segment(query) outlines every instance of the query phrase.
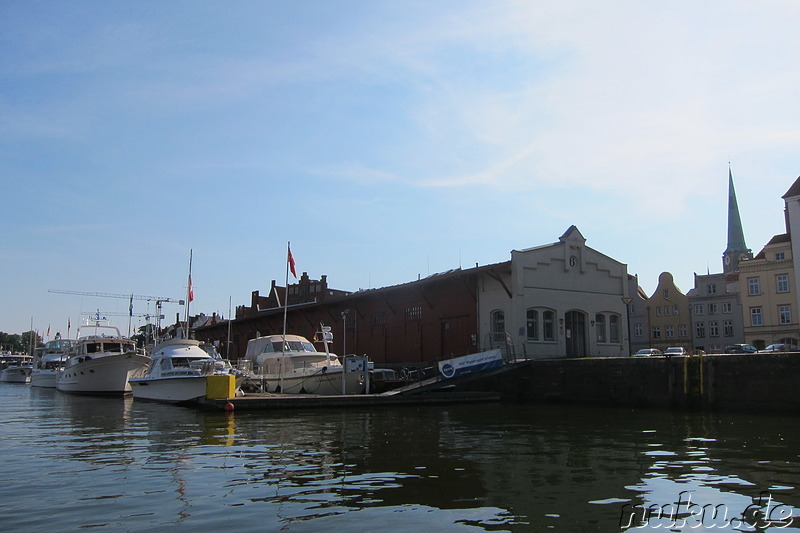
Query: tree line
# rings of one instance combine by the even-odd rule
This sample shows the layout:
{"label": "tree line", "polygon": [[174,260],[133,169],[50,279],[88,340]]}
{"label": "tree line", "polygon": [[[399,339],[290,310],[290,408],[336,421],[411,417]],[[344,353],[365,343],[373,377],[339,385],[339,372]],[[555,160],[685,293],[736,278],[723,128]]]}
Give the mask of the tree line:
{"label": "tree line", "polygon": [[43,341],[37,332],[29,331],[21,334],[9,334],[4,332],[0,332],[0,351],[6,351],[14,353],[26,353],[32,356],[32,348],[40,345]]}

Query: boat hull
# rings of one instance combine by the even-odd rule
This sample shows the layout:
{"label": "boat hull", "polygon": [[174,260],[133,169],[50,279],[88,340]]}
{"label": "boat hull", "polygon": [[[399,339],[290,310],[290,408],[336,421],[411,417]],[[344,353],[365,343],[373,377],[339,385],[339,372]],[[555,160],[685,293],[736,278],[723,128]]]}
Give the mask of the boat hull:
{"label": "boat hull", "polygon": [[32,387],[49,388],[56,388],[56,381],[57,371],[45,369],[33,369],[30,378],[30,384]]}
{"label": "boat hull", "polygon": [[332,372],[317,372],[313,374],[298,374],[284,375],[282,379],[279,375],[266,375],[261,377],[266,385],[266,392],[278,392],[288,394],[309,394],[326,395],[359,394],[364,393],[364,375],[359,373],[344,373],[345,381],[343,391],[342,371],[334,371]]}
{"label": "boat hull", "polygon": [[68,363],[67,367],[58,373],[56,380],[56,387],[59,391],[69,393],[102,394],[124,394],[132,391],[129,379],[146,373],[151,361],[149,357],[135,353],[106,355],[94,358],[88,358],[73,364]]}
{"label": "boat hull", "polygon": [[206,376],[178,376],[162,378],[131,378],[129,382],[134,398],[169,403],[191,403],[206,395]]}
{"label": "boat hull", "polygon": [[0,382],[7,383],[18,383],[25,384],[30,382],[31,367],[20,366],[22,367],[8,367],[0,371]]}

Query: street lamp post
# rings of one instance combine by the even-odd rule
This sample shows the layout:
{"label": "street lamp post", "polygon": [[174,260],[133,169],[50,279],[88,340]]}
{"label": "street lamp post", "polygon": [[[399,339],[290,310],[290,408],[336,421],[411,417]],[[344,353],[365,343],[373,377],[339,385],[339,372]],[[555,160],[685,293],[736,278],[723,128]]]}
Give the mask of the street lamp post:
{"label": "street lamp post", "polygon": [[346,335],[347,327],[346,323],[347,319],[350,309],[345,309],[341,314],[343,322],[343,335],[342,339],[343,343],[342,356],[343,358],[346,354]]}
{"label": "street lamp post", "polygon": [[626,307],[626,319],[628,339],[628,354],[632,354],[631,339],[630,316],[630,305],[633,300],[631,297],[623,297],[622,300]]}

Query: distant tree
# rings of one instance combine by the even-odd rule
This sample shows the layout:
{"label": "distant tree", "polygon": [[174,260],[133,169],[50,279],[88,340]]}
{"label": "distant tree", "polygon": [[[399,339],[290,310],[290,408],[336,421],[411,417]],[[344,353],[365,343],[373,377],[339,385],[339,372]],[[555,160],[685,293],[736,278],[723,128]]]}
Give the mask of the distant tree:
{"label": "distant tree", "polygon": [[34,348],[42,343],[42,339],[37,333],[30,331],[20,334],[11,334],[0,332],[0,349],[4,351],[9,351],[15,353],[31,353],[31,339],[34,339]]}
{"label": "distant tree", "polygon": [[21,336],[21,346],[18,351],[26,353],[33,355],[33,350],[31,349],[43,344],[43,339],[39,336],[37,332],[31,331],[27,332],[23,332]]}

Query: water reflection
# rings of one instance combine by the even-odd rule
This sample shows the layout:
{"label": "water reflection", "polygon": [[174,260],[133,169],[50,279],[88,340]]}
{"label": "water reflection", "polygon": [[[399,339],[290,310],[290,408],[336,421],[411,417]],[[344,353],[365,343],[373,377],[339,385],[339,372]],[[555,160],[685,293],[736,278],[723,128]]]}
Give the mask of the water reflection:
{"label": "water reflection", "polygon": [[[63,529],[93,528],[110,530],[211,529],[314,531],[337,528],[349,531],[470,530],[538,531],[548,528],[563,531],[602,531],[651,529],[692,530],[704,505],[726,511],[730,529],[751,532],[787,524],[800,525],[798,490],[800,479],[800,435],[792,417],[602,409],[581,406],[473,405],[386,408],[363,411],[331,410],[224,414],[119,398],[69,396],[45,389],[0,387],[0,418],[4,432],[3,457],[24,452],[26,462],[0,461],[0,476],[11,481],[0,489],[0,498],[10,506],[24,507],[43,498],[53,498],[47,514],[58,513]],[[43,530],[51,522],[36,514],[13,514],[7,527],[17,530]],[[768,511],[778,508],[781,522],[767,523]]]}

